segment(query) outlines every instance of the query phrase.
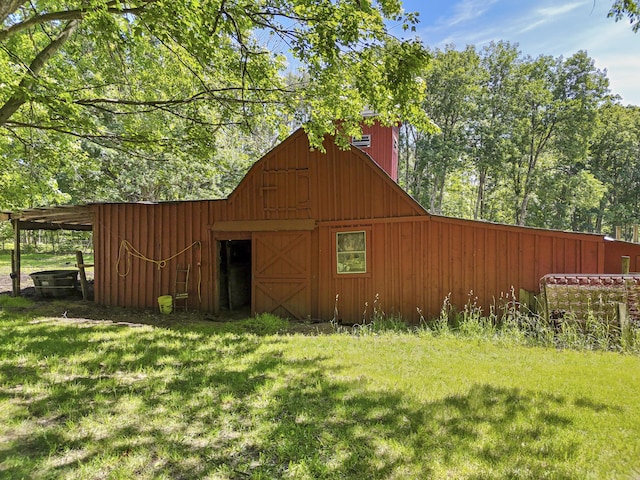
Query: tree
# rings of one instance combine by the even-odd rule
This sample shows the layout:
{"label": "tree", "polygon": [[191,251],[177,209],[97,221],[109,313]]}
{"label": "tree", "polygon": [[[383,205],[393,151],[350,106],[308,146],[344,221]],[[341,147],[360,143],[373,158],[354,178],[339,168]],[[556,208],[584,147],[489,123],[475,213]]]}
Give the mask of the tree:
{"label": "tree", "polygon": [[477,177],[476,199],[474,211],[474,219],[492,219],[487,207],[487,194],[496,188],[504,174],[503,170],[507,158],[514,148],[511,130],[516,120],[516,106],[514,102],[517,97],[516,86],[516,71],[520,61],[518,47],[507,42],[492,42],[481,51],[480,58],[481,75],[476,102],[478,111],[470,126],[472,146],[471,158]]}
{"label": "tree", "polygon": [[66,203],[69,199],[69,195],[61,190],[56,178],[57,172],[67,162],[69,157],[75,156],[78,152],[67,139],[58,139],[63,143],[53,143],[47,135],[42,135],[35,130],[29,137],[29,142],[21,143],[10,137],[5,138],[0,137],[0,189],[2,196],[1,209],[17,209],[29,205],[39,205],[55,203]]}
{"label": "tree", "polygon": [[414,188],[413,193],[434,213],[442,213],[443,200],[447,183],[447,177],[464,163],[469,152],[468,126],[475,112],[475,98],[477,94],[479,58],[473,46],[457,52],[453,46],[448,46],[443,50],[436,50],[433,54],[432,60],[426,70],[425,77],[428,87],[427,97],[424,103],[425,113],[439,126],[439,132],[422,135],[416,138],[416,156],[412,184]]}
{"label": "tree", "polygon": [[603,106],[598,113],[595,132],[591,140],[590,149],[590,167],[593,173],[606,187],[606,194],[601,200],[598,211],[598,231],[607,230],[612,234],[615,226],[631,225],[640,223],[640,145],[640,107],[626,107],[610,102]]}
{"label": "tree", "polygon": [[587,232],[594,232],[597,228],[597,217],[601,202],[606,192],[606,186],[594,176],[592,172],[580,162],[567,163],[564,158],[555,154],[549,154],[541,158],[540,171],[538,186],[529,204],[527,224],[538,227]]}
{"label": "tree", "polygon": [[608,188],[606,176],[591,170],[589,146],[597,124],[596,119],[602,104],[609,100],[607,74],[595,68],[593,60],[582,50],[568,58],[545,56],[534,58],[521,56],[516,46],[505,42],[491,43],[478,54],[471,46],[458,53],[449,48],[445,52],[436,51],[425,75],[429,88],[424,108],[441,128],[441,135],[421,134],[404,125],[401,131],[403,181],[408,192],[433,212],[516,224],[590,231],[598,229],[597,215],[601,200]]}
{"label": "tree", "polygon": [[[0,8],[0,76],[4,79],[0,93],[0,127],[4,134],[23,139],[28,129],[60,133],[129,152],[204,147],[217,128],[230,124],[251,129],[256,119],[276,121],[280,112],[293,112],[303,104],[306,109],[304,120],[313,145],[320,148],[325,133],[337,133],[343,146],[358,127],[365,106],[377,110],[382,121],[390,123],[402,118],[424,128],[431,126],[425,114],[415,105],[424,95],[424,84],[419,75],[428,56],[420,41],[392,39],[384,21],[397,20],[411,31],[417,20],[414,14],[404,15],[398,0],[325,0],[314,2],[299,0],[211,0],[199,2],[188,0],[72,0],[8,0]],[[286,83],[283,73],[287,67],[285,53],[301,65],[305,73],[300,84]]]}
{"label": "tree", "polygon": [[640,30],[640,4],[634,0],[616,0],[613,4],[608,14],[608,17],[614,17],[616,21],[622,20],[625,16],[628,17],[631,24],[633,32],[636,33]]}
{"label": "tree", "polygon": [[517,150],[509,157],[510,179],[512,184],[514,220],[516,224],[526,225],[529,202],[537,187],[540,176],[539,162],[543,155],[553,152],[563,156],[568,162],[586,158],[586,149],[593,127],[597,109],[604,100],[608,91],[608,80],[603,72],[596,69],[593,60],[582,51],[566,59],[541,56],[534,60],[530,59],[523,63],[520,74],[517,103],[521,106],[513,132],[514,140]]}

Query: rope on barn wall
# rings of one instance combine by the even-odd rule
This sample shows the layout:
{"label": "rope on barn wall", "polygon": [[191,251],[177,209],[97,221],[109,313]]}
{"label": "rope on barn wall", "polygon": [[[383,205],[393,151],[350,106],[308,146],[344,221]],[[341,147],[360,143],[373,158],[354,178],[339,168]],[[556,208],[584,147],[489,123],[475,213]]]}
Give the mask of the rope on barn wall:
{"label": "rope on barn wall", "polygon": [[[116,271],[120,277],[127,277],[131,270],[131,259],[132,257],[155,264],[158,270],[160,270],[166,267],[170,261],[193,248],[198,247],[199,257],[201,257],[201,241],[195,241],[190,245],[186,247],[177,253],[170,256],[164,259],[158,260],[147,257],[137,249],[127,240],[123,240],[120,244],[116,266]],[[198,258],[197,264],[198,268],[198,274],[197,289],[199,302],[202,302],[201,291],[201,258]],[[123,252],[126,257],[126,270],[122,272],[121,262],[123,261]]]}

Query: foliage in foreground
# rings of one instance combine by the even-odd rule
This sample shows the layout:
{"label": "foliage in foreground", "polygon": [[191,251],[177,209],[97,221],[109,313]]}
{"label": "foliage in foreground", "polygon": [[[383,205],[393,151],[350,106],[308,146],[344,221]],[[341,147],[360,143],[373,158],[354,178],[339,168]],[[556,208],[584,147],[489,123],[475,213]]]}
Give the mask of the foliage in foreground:
{"label": "foliage in foreground", "polygon": [[464,339],[449,335],[386,333],[375,335],[272,335],[286,328],[288,323],[271,316],[229,323],[211,322],[141,324],[131,315],[128,322],[50,317],[9,306],[0,306],[0,473],[7,478],[419,478],[625,478],[640,473],[640,383],[637,377],[640,365],[637,356],[533,348]]}
{"label": "foliage in foreground", "polygon": [[[402,118],[426,129],[435,128],[417,105],[424,96],[425,84],[420,74],[429,54],[414,33],[418,15],[404,11],[397,0],[309,2],[305,0],[270,1],[112,0],[73,1],[65,0],[2,0],[0,6],[0,208],[13,210],[39,205],[79,203],[110,200],[149,201],[195,198],[215,193],[221,177],[228,175],[225,137],[249,135],[282,137],[294,126],[304,125],[313,146],[322,150],[325,134],[336,134],[341,145],[346,147],[351,136],[359,134],[363,108],[373,108],[389,126]],[[244,143],[233,149],[234,167],[241,167],[243,154],[253,150]],[[389,22],[402,27],[404,38],[395,38],[390,31]]]}

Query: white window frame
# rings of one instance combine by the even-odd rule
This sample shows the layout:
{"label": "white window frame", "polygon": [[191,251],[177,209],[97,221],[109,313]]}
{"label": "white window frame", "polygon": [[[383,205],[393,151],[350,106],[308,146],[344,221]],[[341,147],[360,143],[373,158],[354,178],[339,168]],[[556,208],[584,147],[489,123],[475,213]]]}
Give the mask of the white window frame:
{"label": "white window frame", "polygon": [[[350,231],[336,232],[336,273],[339,275],[348,275],[367,274],[367,230],[357,230],[355,231]],[[364,250],[342,251],[338,250],[340,246],[339,235],[362,234],[364,243]],[[364,260],[364,269],[355,271],[341,267],[341,263],[343,265],[346,263],[339,261],[347,255],[352,255],[354,254],[361,255]]]}

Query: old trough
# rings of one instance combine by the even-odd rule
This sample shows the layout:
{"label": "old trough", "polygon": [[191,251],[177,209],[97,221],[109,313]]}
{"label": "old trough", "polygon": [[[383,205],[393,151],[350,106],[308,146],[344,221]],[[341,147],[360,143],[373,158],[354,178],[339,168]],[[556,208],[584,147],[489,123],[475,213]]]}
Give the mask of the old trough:
{"label": "old trough", "polygon": [[36,295],[43,297],[53,297],[53,298],[70,296],[77,292],[78,282],[78,270],[50,270],[48,271],[35,272],[30,275],[34,283]]}

